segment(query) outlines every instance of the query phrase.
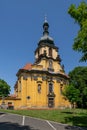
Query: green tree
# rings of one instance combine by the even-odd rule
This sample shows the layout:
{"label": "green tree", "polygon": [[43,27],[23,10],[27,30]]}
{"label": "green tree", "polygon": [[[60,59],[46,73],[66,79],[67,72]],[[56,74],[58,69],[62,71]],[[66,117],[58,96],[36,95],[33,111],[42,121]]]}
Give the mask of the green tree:
{"label": "green tree", "polygon": [[76,90],[77,88],[80,92],[78,96],[79,100],[77,102],[78,107],[85,107],[83,108],[87,107],[87,67],[76,67],[75,69],[74,67],[74,71],[73,69],[70,73],[69,71],[70,81],[69,80],[70,85],[72,85]]}
{"label": "green tree", "polygon": [[0,97],[4,97],[8,96],[8,95],[10,92],[10,87],[7,83],[7,82],[1,79],[0,80]]}
{"label": "green tree", "polygon": [[63,94],[69,101],[70,103],[71,101],[72,107],[72,108],[76,107],[74,105],[80,100],[79,97],[80,92],[78,88],[77,90],[74,86],[71,85],[67,85],[69,86],[66,86],[63,92]]}
{"label": "green tree", "polygon": [[78,6],[77,8],[76,5],[73,4],[69,7],[68,12],[71,16],[71,17],[75,19],[75,22],[79,25],[80,29],[78,32],[78,33],[75,39],[74,40],[73,49],[76,51],[81,52],[82,55],[80,61],[87,61],[87,3],[85,2],[81,2]]}

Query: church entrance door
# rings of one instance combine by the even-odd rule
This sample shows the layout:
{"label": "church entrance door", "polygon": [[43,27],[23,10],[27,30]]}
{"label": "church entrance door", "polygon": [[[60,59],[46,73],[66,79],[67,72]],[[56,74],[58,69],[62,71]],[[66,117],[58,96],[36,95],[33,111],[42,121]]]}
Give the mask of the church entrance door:
{"label": "church entrance door", "polygon": [[48,107],[53,108],[54,106],[54,97],[48,97]]}

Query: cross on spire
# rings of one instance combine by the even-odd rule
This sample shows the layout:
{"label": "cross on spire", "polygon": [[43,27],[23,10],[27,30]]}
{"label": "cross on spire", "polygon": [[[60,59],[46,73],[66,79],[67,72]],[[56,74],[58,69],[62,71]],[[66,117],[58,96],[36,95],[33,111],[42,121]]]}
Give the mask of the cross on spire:
{"label": "cross on spire", "polygon": [[47,22],[47,15],[45,15],[45,22]]}

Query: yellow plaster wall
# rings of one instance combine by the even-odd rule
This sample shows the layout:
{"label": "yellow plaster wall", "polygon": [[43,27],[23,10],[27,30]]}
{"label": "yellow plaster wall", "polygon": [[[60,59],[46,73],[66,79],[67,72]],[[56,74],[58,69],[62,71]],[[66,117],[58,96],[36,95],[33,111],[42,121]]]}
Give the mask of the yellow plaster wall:
{"label": "yellow plaster wall", "polygon": [[[42,65],[43,67],[38,70],[45,69],[43,70],[48,70],[49,66],[49,60],[46,60],[45,59],[41,60],[41,62],[37,65]],[[62,66],[61,68],[60,63],[59,65],[57,61],[53,61],[53,66],[54,72],[60,72],[62,70]]]}
{"label": "yellow plaster wall", "polygon": [[53,53],[52,54],[54,59],[56,59],[56,58],[58,54],[58,52],[54,49],[52,49]]}
{"label": "yellow plaster wall", "polygon": [[[24,77],[22,75],[21,80],[21,85],[22,83],[21,92],[21,99],[19,100],[8,100],[10,99],[5,100],[5,103],[12,102],[13,102],[13,103],[15,107],[16,110],[16,108],[29,107],[48,107],[48,88],[49,84],[48,86],[49,82],[47,80],[43,81],[41,77],[41,75],[39,75],[37,80],[35,80],[32,78],[31,77],[29,74],[26,80],[22,78]],[[55,80],[53,81],[54,87],[54,92],[56,96],[55,95],[54,101],[55,103],[54,104],[56,108],[60,107],[63,106],[61,107],[67,106],[65,107],[70,106],[70,103],[68,101],[64,100],[63,96],[60,92],[60,82],[58,82]],[[38,84],[41,84],[41,93],[38,93]],[[27,96],[31,97],[29,98],[31,99],[27,99]],[[1,105],[1,101],[0,99],[0,103]]]}
{"label": "yellow plaster wall", "polygon": [[[48,58],[49,56],[49,47],[47,46],[43,47],[42,46],[39,50],[39,55],[40,55],[44,53],[44,49],[46,51]],[[52,56],[55,60],[56,58],[58,54],[59,53],[55,50],[57,49],[52,48]],[[38,58],[38,52],[36,52],[35,57],[36,58]]]}
{"label": "yellow plaster wall", "polygon": [[60,63],[59,65],[57,61],[54,61],[53,64],[54,72],[60,72],[61,69],[62,71],[62,66],[61,68]]}
{"label": "yellow plaster wall", "polygon": [[[25,104],[26,106],[37,107],[47,107],[48,105],[48,96],[47,98],[48,90],[48,85],[47,81],[42,81],[42,80],[41,78],[37,78],[39,79],[37,80],[41,82],[41,93],[38,93],[37,89],[38,85],[37,81],[36,81],[32,79],[32,82],[30,78],[28,78],[28,79],[24,81],[24,80],[22,81],[24,85],[23,86],[24,90],[23,88],[22,102],[23,106]],[[62,106],[65,104],[66,104],[64,99],[63,98],[63,97],[60,92],[60,83],[59,83],[55,81],[54,84],[54,92],[56,96],[55,99],[55,107]],[[29,96],[30,96],[30,99],[29,100],[24,97]],[[26,87],[26,88],[24,87],[25,85]]]}

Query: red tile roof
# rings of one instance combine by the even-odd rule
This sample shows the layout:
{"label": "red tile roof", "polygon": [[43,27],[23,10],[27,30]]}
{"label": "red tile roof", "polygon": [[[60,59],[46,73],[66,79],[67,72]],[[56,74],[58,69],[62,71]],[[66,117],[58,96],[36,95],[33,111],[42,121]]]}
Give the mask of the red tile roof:
{"label": "red tile roof", "polygon": [[31,70],[32,68],[32,64],[31,63],[27,63],[22,69],[27,70]]}
{"label": "red tile roof", "polygon": [[10,94],[9,97],[17,98],[16,97],[18,96],[15,94]]}

